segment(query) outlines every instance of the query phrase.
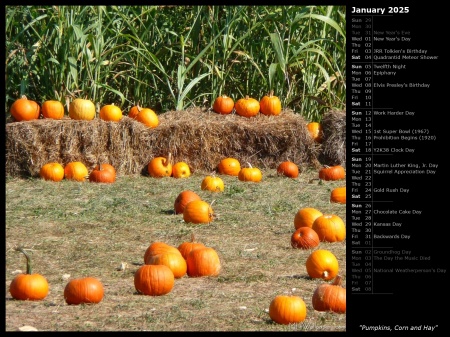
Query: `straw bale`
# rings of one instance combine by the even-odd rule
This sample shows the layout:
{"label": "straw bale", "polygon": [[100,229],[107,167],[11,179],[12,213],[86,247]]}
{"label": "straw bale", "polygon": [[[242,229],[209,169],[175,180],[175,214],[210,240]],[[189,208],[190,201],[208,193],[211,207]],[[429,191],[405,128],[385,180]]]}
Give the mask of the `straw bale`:
{"label": "straw bale", "polygon": [[323,129],[323,141],[321,145],[322,148],[318,158],[321,163],[328,166],[339,165],[346,167],[346,111],[332,110],[326,112],[322,118],[321,124]]}
{"label": "straw bale", "polygon": [[[246,118],[235,114],[221,115],[209,109],[193,108],[183,111],[169,111],[159,115],[160,124],[155,128],[149,128],[137,121],[125,116],[118,122],[107,122],[97,118],[91,121],[77,121],[66,117],[61,120],[41,119],[33,121],[6,123],[6,174],[10,176],[38,176],[40,168],[47,162],[56,161],[64,165],[71,161],[81,161],[91,170],[98,162],[109,163],[116,168],[118,175],[147,174],[147,164],[154,156],[166,156],[171,152],[175,162],[184,161],[189,164],[193,173],[197,170],[211,172],[217,169],[217,165],[222,158],[233,157],[237,159],[245,166],[247,162],[254,166],[264,168],[276,168],[281,161],[290,160],[302,167],[311,166],[318,167],[319,149],[308,133],[305,119],[289,110],[283,110],[279,116],[267,116],[260,114],[256,117]],[[328,152],[334,153],[327,147]]]}

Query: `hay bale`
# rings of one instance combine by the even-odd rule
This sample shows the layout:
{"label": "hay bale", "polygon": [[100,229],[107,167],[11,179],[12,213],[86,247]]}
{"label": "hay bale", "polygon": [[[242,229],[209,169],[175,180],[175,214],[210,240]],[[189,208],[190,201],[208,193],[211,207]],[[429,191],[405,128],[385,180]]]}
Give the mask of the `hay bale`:
{"label": "hay bale", "polygon": [[318,149],[306,128],[306,121],[298,114],[286,109],[278,116],[266,116],[261,114],[252,118],[246,118],[235,114],[221,115],[209,110],[198,108],[194,108],[184,111],[170,111],[159,115],[160,125],[152,129],[126,116],[119,122],[107,122],[97,118],[91,121],[78,121],[67,118],[60,120],[41,119],[33,121],[8,123],[6,127],[6,174],[10,176],[38,176],[40,168],[47,162],[56,161],[64,165],[71,161],[81,161],[91,170],[99,161],[112,164],[120,175],[147,174],[146,168],[149,161],[155,156],[167,156],[170,151],[175,162],[184,161],[188,163],[192,171],[198,170],[207,172],[215,170],[220,160],[226,157],[234,157],[244,165],[248,162],[262,168],[276,168],[281,161],[290,160],[301,166],[317,166]]}
{"label": "hay bale", "polygon": [[319,160],[322,164],[330,166],[337,165],[342,165],[345,169],[346,165],[346,111],[329,110],[322,118],[321,124],[323,129],[323,139],[319,156]]}

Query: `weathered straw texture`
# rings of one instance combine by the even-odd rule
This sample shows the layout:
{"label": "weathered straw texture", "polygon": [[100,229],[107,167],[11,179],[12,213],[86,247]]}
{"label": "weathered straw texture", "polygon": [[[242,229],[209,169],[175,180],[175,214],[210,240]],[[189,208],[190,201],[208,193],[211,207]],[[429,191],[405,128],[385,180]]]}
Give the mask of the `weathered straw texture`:
{"label": "weathered straw texture", "polygon": [[339,165],[346,167],[346,111],[339,111],[331,110],[322,117],[321,123],[324,135],[319,158],[320,163],[330,166]]}
{"label": "weathered straw texture", "polygon": [[184,111],[171,111],[159,115],[160,125],[155,128],[148,128],[143,124],[125,116],[120,122],[106,122],[97,118],[91,121],[76,121],[67,117],[61,120],[41,119],[35,121],[6,123],[6,176],[38,176],[40,168],[46,163],[55,161],[65,165],[72,161],[82,161],[90,170],[99,162],[112,164],[116,169],[118,175],[147,174],[147,164],[154,157],[172,154],[174,162],[183,161],[189,164],[192,171],[198,170],[208,172],[215,170],[221,159],[227,157],[235,157],[245,166],[249,163],[260,168],[276,168],[281,161],[290,160],[301,166],[318,166],[319,148],[313,141],[306,129],[306,121],[298,114],[286,109],[278,116],[259,115],[248,119],[235,114],[222,115],[199,108],[194,108]]}

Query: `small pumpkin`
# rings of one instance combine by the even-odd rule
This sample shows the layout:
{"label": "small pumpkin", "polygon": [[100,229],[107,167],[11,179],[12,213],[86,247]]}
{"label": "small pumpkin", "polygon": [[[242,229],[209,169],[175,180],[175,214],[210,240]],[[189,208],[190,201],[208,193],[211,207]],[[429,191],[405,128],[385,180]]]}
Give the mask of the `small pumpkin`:
{"label": "small pumpkin", "polygon": [[172,176],[173,169],[171,152],[170,152],[167,158],[162,156],[155,157],[148,162],[147,170],[150,176],[157,178],[168,177]]}
{"label": "small pumpkin", "polygon": [[299,174],[299,170],[297,165],[294,163],[290,161],[284,161],[279,164],[277,168],[277,174],[292,178],[297,178]]}
{"label": "small pumpkin", "polygon": [[314,292],[312,298],[312,304],[314,309],[318,311],[323,312],[328,311],[340,314],[346,313],[346,289],[342,287],[342,279],[340,275],[337,275],[334,280],[332,284],[326,283],[322,284],[317,287]]}
{"label": "small pumpkin", "polygon": [[308,257],[306,261],[306,268],[308,275],[312,278],[319,278],[325,280],[330,280],[334,278],[338,274],[339,270],[339,264],[337,259],[335,255],[331,251],[323,249],[319,249],[312,252]]}
{"label": "small pumpkin", "polygon": [[260,169],[252,166],[250,163],[248,163],[249,167],[245,167],[240,170],[238,175],[238,179],[241,181],[248,182],[260,182],[262,179],[262,173]]}
{"label": "small pumpkin", "polygon": [[302,298],[298,296],[290,295],[277,295],[271,302],[269,308],[269,315],[272,320],[276,323],[286,325],[290,324],[299,323],[305,320],[307,315],[307,311],[306,304]]}
{"label": "small pumpkin", "polygon": [[129,109],[128,117],[131,118],[135,119],[140,111],[142,110],[142,107],[139,106],[139,103]]}
{"label": "small pumpkin", "polygon": [[114,171],[106,165],[110,165],[108,164],[99,164],[93,169],[89,175],[89,180],[90,182],[99,183],[114,183],[116,179],[115,169]]}
{"label": "small pumpkin", "polygon": [[142,108],[140,112],[137,115],[135,119],[138,121],[151,128],[156,128],[159,124],[159,120],[158,116],[155,111],[149,108]]}
{"label": "small pumpkin", "polygon": [[323,214],[322,212],[315,208],[310,207],[306,207],[299,210],[296,214],[294,218],[294,225],[295,229],[297,229],[301,227],[312,227],[313,223],[314,223],[315,219]]}
{"label": "small pumpkin", "polygon": [[195,249],[202,248],[206,246],[204,244],[200,242],[196,242],[195,239],[193,232],[191,235],[191,239],[190,241],[186,241],[182,243],[178,246],[178,249],[183,257],[186,259],[191,251]]}
{"label": "small pumpkin", "polygon": [[218,113],[221,114],[229,114],[233,111],[234,107],[234,100],[226,95],[221,95],[223,96],[218,96],[215,100],[213,104],[213,110]]}
{"label": "small pumpkin", "polygon": [[153,264],[160,265],[165,265],[169,267],[173,273],[175,278],[180,278],[186,275],[187,270],[187,266],[185,258],[181,254],[177,248],[177,252],[168,252],[160,254],[155,255],[149,258],[146,264],[155,265]]}
{"label": "small pumpkin", "polygon": [[346,204],[346,188],[345,186],[343,187],[337,187],[332,190],[330,196],[330,202],[337,203]]}
{"label": "small pumpkin", "polygon": [[101,169],[104,170],[110,171],[115,177],[116,175],[116,171],[114,166],[110,164],[106,163],[102,163],[102,164],[97,164],[94,168],[94,170],[99,170],[101,165]]}
{"label": "small pumpkin", "polygon": [[73,279],[66,284],[64,291],[64,298],[67,304],[71,305],[88,304],[92,303],[93,304],[101,302],[103,298],[104,294],[104,290],[103,285],[97,278],[91,277],[83,277],[81,278]]}
{"label": "small pumpkin", "polygon": [[46,278],[40,274],[32,273],[31,260],[29,256],[22,247],[17,247],[15,250],[20,252],[25,255],[27,264],[26,265],[26,273],[22,273],[15,276],[11,282],[9,287],[9,291],[12,297],[17,300],[42,300],[47,296],[49,291],[49,287],[48,282]]}
{"label": "small pumpkin", "polygon": [[216,250],[210,247],[204,247],[192,250],[188,255],[186,260],[187,264],[187,273],[189,277],[197,277],[214,276],[218,276],[221,270],[221,262]]}
{"label": "small pumpkin", "polygon": [[207,176],[202,180],[201,185],[201,189],[203,190],[207,190],[213,192],[223,192],[224,190],[224,184],[223,180],[219,177],[215,176]]}
{"label": "small pumpkin", "polygon": [[181,255],[177,247],[172,246],[164,242],[156,241],[152,242],[146,250],[144,254],[144,262],[145,264],[149,264],[150,260],[155,256],[168,253],[172,253],[179,254]]}
{"label": "small pumpkin", "polygon": [[100,110],[100,116],[99,114],[100,119],[104,120],[105,121],[110,121],[117,122],[121,120],[123,116],[122,110],[117,106],[113,104],[107,104],[109,105],[104,105]]}
{"label": "small pumpkin", "polygon": [[75,120],[92,120],[95,118],[96,112],[96,108],[94,104],[91,100],[79,98],[76,98],[70,103],[69,108],[69,117]]}
{"label": "small pumpkin", "polygon": [[135,289],[140,293],[144,295],[153,296],[161,296],[167,294],[172,291],[175,282],[175,278],[173,273],[171,269],[167,266],[162,264],[160,265],[156,264],[152,265],[147,264],[140,267],[135,273],[134,277],[134,281]]}
{"label": "small pumpkin", "polygon": [[172,176],[175,178],[186,178],[190,177],[191,173],[191,171],[189,165],[185,162],[178,162],[174,164],[172,168]]}
{"label": "small pumpkin", "polygon": [[249,118],[258,115],[258,114],[260,110],[260,106],[259,101],[253,98],[252,98],[247,95],[245,98],[242,98],[238,100],[235,104],[235,110],[238,115]]}
{"label": "small pumpkin", "polygon": [[22,97],[14,101],[10,108],[10,112],[15,121],[28,121],[38,119],[40,114],[40,107],[38,103],[32,100],[28,100],[28,99],[24,94]]}
{"label": "small pumpkin", "polygon": [[322,126],[320,123],[316,122],[309,122],[307,125],[308,132],[315,142],[320,143],[323,141],[323,131]]}
{"label": "small pumpkin", "polygon": [[213,221],[214,216],[214,212],[211,206],[208,202],[201,200],[195,200],[188,203],[185,207],[183,211],[183,218],[186,223],[203,224],[207,224]]}
{"label": "small pumpkin", "polygon": [[70,162],[64,166],[64,178],[68,180],[72,180],[82,182],[84,182],[88,176],[89,175],[87,167],[81,162],[79,161],[73,161],[75,162]]}
{"label": "small pumpkin", "polygon": [[317,234],[311,227],[299,227],[291,236],[291,245],[293,248],[308,249],[314,248],[318,246],[320,242],[319,236]]}
{"label": "small pumpkin", "polygon": [[279,98],[273,94],[273,90],[271,90],[269,94],[264,96],[263,97],[260,101],[260,112],[265,115],[269,115],[278,116],[281,112],[281,102]]}
{"label": "small pumpkin", "polygon": [[319,171],[319,179],[327,181],[331,181],[340,180],[345,178],[345,169],[340,165],[335,165],[333,166],[326,166],[322,167]]}
{"label": "small pumpkin", "polygon": [[190,190],[184,190],[179,194],[175,200],[174,205],[175,214],[182,214],[187,203],[194,200],[201,200],[201,197],[196,193]]}
{"label": "small pumpkin", "polygon": [[346,229],[344,221],[338,216],[334,214],[322,214],[324,215],[317,217],[312,226],[312,229],[316,231],[316,232],[319,237],[320,241],[329,242],[340,242],[344,240],[346,236]]}
{"label": "small pumpkin", "polygon": [[41,109],[43,117],[46,118],[58,120],[62,119],[64,116],[64,106],[60,101],[54,100],[47,100],[42,103],[42,107]]}
{"label": "small pumpkin", "polygon": [[240,161],[235,158],[229,157],[221,160],[218,165],[218,172],[221,174],[229,175],[234,176],[238,176],[239,172],[241,168]]}
{"label": "small pumpkin", "polygon": [[62,180],[64,177],[64,168],[60,163],[54,162],[50,162],[52,163],[47,163],[41,167],[40,172],[40,177],[46,180],[58,182]]}

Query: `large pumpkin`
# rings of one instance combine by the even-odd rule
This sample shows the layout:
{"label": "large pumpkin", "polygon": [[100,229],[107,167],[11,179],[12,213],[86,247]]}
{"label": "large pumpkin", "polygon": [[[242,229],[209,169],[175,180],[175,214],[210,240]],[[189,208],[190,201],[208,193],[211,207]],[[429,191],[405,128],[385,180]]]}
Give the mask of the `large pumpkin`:
{"label": "large pumpkin", "polygon": [[229,175],[234,176],[238,176],[239,172],[241,168],[240,163],[236,158],[229,157],[221,160],[218,165],[218,172],[221,174]]}
{"label": "large pumpkin", "polygon": [[32,100],[28,100],[24,94],[22,97],[14,101],[10,108],[10,112],[12,116],[17,121],[28,121],[38,119],[40,114],[40,107],[38,103]]}
{"label": "large pumpkin", "polygon": [[174,208],[175,214],[182,214],[186,205],[191,201],[196,200],[201,200],[201,197],[196,193],[190,190],[185,190],[181,192],[180,193],[175,200],[174,204]]}
{"label": "large pumpkin", "polygon": [[343,187],[337,187],[332,190],[330,194],[330,202],[337,203],[346,204],[346,188],[345,186]]}
{"label": "large pumpkin", "polygon": [[284,161],[279,164],[277,168],[277,174],[292,178],[297,178],[299,174],[299,170],[297,165],[294,163],[290,161]]}
{"label": "large pumpkin", "polygon": [[171,153],[169,153],[168,158],[160,156],[156,157],[155,157],[148,162],[147,170],[150,176],[157,178],[167,177],[171,177],[172,175],[173,169]]}
{"label": "large pumpkin", "polygon": [[68,180],[72,180],[81,182],[85,181],[89,174],[88,171],[87,167],[83,163],[78,161],[73,161],[75,162],[69,162],[64,168],[64,178]]}
{"label": "large pumpkin", "polygon": [[304,301],[301,297],[292,295],[277,295],[271,302],[269,308],[269,315],[272,320],[276,323],[286,325],[295,323],[299,323],[305,320],[307,315],[307,310],[306,305]]}
{"label": "large pumpkin", "polygon": [[193,249],[188,255],[186,260],[187,264],[187,272],[188,276],[193,277],[214,276],[218,276],[221,270],[221,264],[220,259],[217,253],[214,248],[208,247]]}
{"label": "large pumpkin", "polygon": [[113,104],[107,104],[109,105],[105,105],[101,108],[99,117],[103,120],[117,122],[121,120],[123,116],[122,111],[119,107]]}
{"label": "large pumpkin", "polygon": [[69,108],[69,117],[75,120],[92,120],[95,118],[96,112],[96,108],[93,102],[87,99],[77,98],[70,103]]}
{"label": "large pumpkin", "polygon": [[147,264],[140,267],[135,273],[134,277],[134,281],[135,289],[140,293],[144,295],[155,296],[159,296],[164,295],[172,291],[175,282],[175,278],[173,273],[171,269],[167,266],[162,264],[160,265],[156,264],[152,265]]}
{"label": "large pumpkin", "polygon": [[40,177],[46,180],[58,182],[62,180],[64,177],[64,168],[60,163],[54,162],[50,162],[52,163],[47,163],[42,166],[40,170]]}
{"label": "large pumpkin", "polygon": [[215,176],[207,176],[202,180],[201,185],[201,189],[203,190],[207,190],[213,192],[223,192],[224,190],[224,184],[223,180],[219,177]]}
{"label": "large pumpkin", "polygon": [[185,258],[181,254],[177,248],[177,252],[168,252],[151,256],[146,264],[154,265],[165,265],[170,268],[173,273],[175,278],[180,278],[186,275],[187,270],[187,266]]}
{"label": "large pumpkin", "polygon": [[320,240],[316,232],[310,227],[299,227],[291,236],[291,246],[294,248],[306,249],[310,249],[318,246],[320,242]]}
{"label": "large pumpkin", "polygon": [[296,214],[294,218],[294,225],[295,229],[297,229],[301,227],[312,227],[313,223],[314,223],[315,219],[323,214],[322,212],[315,208],[310,207],[307,207],[300,209]]}
{"label": "large pumpkin", "polygon": [[189,254],[192,250],[200,248],[204,248],[205,246],[204,244],[200,242],[196,242],[195,239],[194,234],[191,235],[191,239],[190,241],[186,241],[182,243],[178,246],[178,249],[184,258],[187,259],[187,258]]}
{"label": "large pumpkin", "polygon": [[177,247],[172,246],[164,242],[156,241],[152,242],[146,250],[144,254],[144,262],[145,264],[149,264],[150,260],[155,256],[168,253],[172,253],[179,254],[181,255]]}
{"label": "large pumpkin", "polygon": [[345,178],[345,169],[340,165],[335,165],[333,166],[326,166],[322,167],[319,171],[319,179],[327,181],[331,181],[340,180]]}
{"label": "large pumpkin", "polygon": [[260,110],[260,106],[259,102],[255,99],[248,96],[245,97],[238,100],[235,104],[235,110],[238,115],[249,118],[258,115],[258,114]]}
{"label": "large pumpkin", "polygon": [[94,168],[91,172],[89,176],[89,180],[90,182],[101,183],[114,183],[116,179],[115,169],[114,172],[111,168],[107,168],[106,164],[100,164]]}
{"label": "large pumpkin", "polygon": [[91,303],[99,303],[103,299],[104,293],[104,289],[102,283],[97,279],[93,277],[83,277],[81,278],[73,279],[66,284],[64,291],[64,298],[67,304],[72,305],[84,304]]}
{"label": "large pumpkin", "polygon": [[279,98],[277,96],[273,95],[273,90],[271,90],[269,94],[264,96],[260,101],[260,112],[265,115],[272,115],[277,116],[280,114],[281,110],[281,102]]}
{"label": "large pumpkin", "polygon": [[341,275],[337,275],[334,280],[332,284],[326,283],[322,284],[317,287],[314,292],[312,298],[312,304],[314,309],[321,312],[328,311],[340,314],[346,313],[346,289],[341,286],[342,280]]}
{"label": "large pumpkin", "polygon": [[256,167],[252,167],[249,163],[249,167],[245,167],[240,170],[238,175],[238,179],[241,181],[248,182],[260,182],[262,179],[262,173],[260,169]]}
{"label": "large pumpkin", "polygon": [[41,109],[43,117],[46,118],[58,120],[62,119],[64,116],[64,108],[63,104],[59,101],[55,100],[47,100],[42,104],[42,108]]}
{"label": "large pumpkin", "polygon": [[22,273],[15,276],[11,282],[9,287],[9,291],[11,295],[14,299],[21,300],[41,300],[45,298],[48,294],[49,288],[48,282],[46,278],[40,274],[32,273],[31,260],[28,254],[20,247],[16,248],[16,250],[19,251],[25,255],[27,263],[26,266],[26,274]]}
{"label": "large pumpkin", "polygon": [[323,249],[319,249],[312,252],[308,257],[306,261],[306,268],[308,275],[312,278],[320,278],[326,280],[330,280],[334,278],[338,274],[339,268],[339,264],[337,259],[335,255],[331,251]]}
{"label": "large pumpkin", "polygon": [[214,214],[213,210],[211,206],[208,202],[201,200],[195,200],[188,203],[185,207],[183,211],[183,218],[186,223],[203,224],[207,224],[213,221]]}
{"label": "large pumpkin", "polygon": [[318,217],[313,223],[312,228],[317,234],[320,240],[326,242],[340,242],[344,240],[346,236],[346,229],[344,221],[338,216],[333,214],[324,214]]}
{"label": "large pumpkin", "polygon": [[227,96],[228,95],[221,95],[223,96],[218,96],[215,100],[213,104],[213,110],[218,113],[221,114],[230,114],[233,110],[234,106],[234,102],[232,98]]}

